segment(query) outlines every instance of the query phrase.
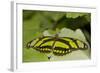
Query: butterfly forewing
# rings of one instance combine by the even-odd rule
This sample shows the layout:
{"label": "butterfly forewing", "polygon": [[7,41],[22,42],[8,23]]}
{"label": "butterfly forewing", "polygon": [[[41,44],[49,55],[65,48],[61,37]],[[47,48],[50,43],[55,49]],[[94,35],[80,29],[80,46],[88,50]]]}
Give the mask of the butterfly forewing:
{"label": "butterfly forewing", "polygon": [[66,37],[61,38],[70,44],[69,45],[71,46],[71,49],[75,48],[73,49],[78,49],[79,48],[75,40],[75,39],[70,38]]}
{"label": "butterfly forewing", "polygon": [[87,49],[88,48],[87,44],[80,40],[73,38],[65,37],[61,38],[63,39],[68,42],[69,42],[69,43],[71,47],[71,49],[76,50],[81,49],[79,50]]}
{"label": "butterfly forewing", "polygon": [[[37,42],[33,41],[34,44],[32,45],[33,47],[33,48],[42,53],[50,53],[52,51],[52,47],[53,41],[52,37],[46,37],[48,36],[40,38]],[[34,42],[35,42],[36,43],[34,43]]]}

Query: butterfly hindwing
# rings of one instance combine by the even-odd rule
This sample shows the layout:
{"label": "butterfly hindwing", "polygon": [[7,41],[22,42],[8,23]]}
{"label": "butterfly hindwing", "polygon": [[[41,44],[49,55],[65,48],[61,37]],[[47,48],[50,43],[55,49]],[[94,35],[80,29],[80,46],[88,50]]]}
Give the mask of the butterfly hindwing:
{"label": "butterfly hindwing", "polygon": [[72,52],[70,49],[62,48],[64,47],[55,47],[53,51],[53,54],[57,56],[62,56]]}
{"label": "butterfly hindwing", "polygon": [[36,50],[42,53],[50,53],[52,50],[51,46],[43,46],[41,47],[36,47]]}

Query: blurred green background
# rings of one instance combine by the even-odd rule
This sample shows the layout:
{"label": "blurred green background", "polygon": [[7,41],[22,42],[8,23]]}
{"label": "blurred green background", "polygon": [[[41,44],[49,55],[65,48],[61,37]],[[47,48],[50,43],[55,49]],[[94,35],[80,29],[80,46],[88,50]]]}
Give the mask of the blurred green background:
{"label": "blurred green background", "polygon": [[74,30],[78,29],[82,29],[81,30],[84,34],[87,41],[88,41],[89,45],[92,45],[90,44],[91,42],[91,25],[90,27],[91,21],[91,15],[90,13],[80,12],[61,12],[47,11],[43,11],[27,10],[23,10],[23,15],[22,13],[23,17],[23,62],[35,62],[48,61],[47,56],[45,54],[41,53],[38,52],[33,49],[28,49],[26,48],[26,44],[31,40],[37,37],[42,36],[44,31],[47,30],[51,31],[51,33],[55,33],[55,31],[59,30],[58,31],[65,27],[70,29],[74,31]]}

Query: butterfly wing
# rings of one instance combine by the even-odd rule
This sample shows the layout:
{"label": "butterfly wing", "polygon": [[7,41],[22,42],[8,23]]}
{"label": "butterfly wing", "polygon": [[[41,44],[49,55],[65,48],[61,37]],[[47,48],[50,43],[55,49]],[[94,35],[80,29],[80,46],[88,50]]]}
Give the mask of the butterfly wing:
{"label": "butterfly wing", "polygon": [[38,51],[42,53],[50,53],[52,50],[53,38],[51,37],[46,36],[44,37],[35,39],[31,41],[27,44],[29,48],[33,48]]}
{"label": "butterfly wing", "polygon": [[72,52],[70,48],[71,48],[71,47],[68,41],[66,41],[60,38],[56,38],[56,42],[55,42],[53,50],[53,54],[57,56],[62,56],[67,54],[71,52]]}
{"label": "butterfly wing", "polygon": [[72,51],[79,50],[84,50],[88,48],[87,44],[86,44],[83,42],[77,39],[67,37],[63,37],[61,38],[56,38],[56,40],[53,51],[53,54],[57,56],[62,56],[72,52]]}
{"label": "butterfly wing", "polygon": [[37,38],[29,42],[27,45],[28,48],[33,48],[38,51],[42,53],[49,53],[53,52],[54,55],[58,56],[62,56],[72,52],[73,51],[77,50],[81,49],[79,50],[84,50],[88,48],[87,44],[84,43],[84,42],[77,39],[66,37],[59,37],[61,38],[57,37],[53,37],[45,36],[46,37]]}
{"label": "butterfly wing", "polygon": [[61,39],[67,41],[65,42],[69,42],[70,47],[71,45],[70,49],[74,51],[75,50],[80,50],[78,49],[83,50],[84,50],[88,48],[88,45],[84,42],[78,39],[66,37],[62,37]]}

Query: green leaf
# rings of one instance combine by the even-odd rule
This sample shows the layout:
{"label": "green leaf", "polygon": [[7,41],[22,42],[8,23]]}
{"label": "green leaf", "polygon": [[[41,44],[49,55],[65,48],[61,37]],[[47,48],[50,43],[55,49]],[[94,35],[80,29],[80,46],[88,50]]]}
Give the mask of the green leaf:
{"label": "green leaf", "polygon": [[66,12],[66,17],[69,18],[77,18],[77,17],[85,15],[87,13],[83,13],[75,12],[68,12],[67,14]]}
{"label": "green leaf", "polygon": [[23,18],[24,20],[31,19],[31,17],[36,13],[34,11],[28,10],[23,10]]}
{"label": "green leaf", "polygon": [[44,54],[36,51],[32,48],[29,49],[25,48],[24,47],[23,54],[23,62],[40,62],[46,60],[44,61],[48,61],[47,56]]}
{"label": "green leaf", "polygon": [[65,15],[65,12],[55,12],[45,11],[47,12],[43,12],[43,15],[47,17],[45,18],[49,18],[53,20],[53,21],[57,21]]}
{"label": "green leaf", "polygon": [[85,15],[85,19],[86,18],[88,22],[91,22],[91,14],[89,13]]}

